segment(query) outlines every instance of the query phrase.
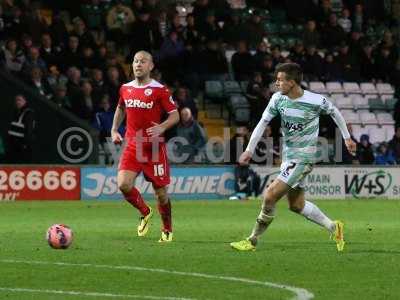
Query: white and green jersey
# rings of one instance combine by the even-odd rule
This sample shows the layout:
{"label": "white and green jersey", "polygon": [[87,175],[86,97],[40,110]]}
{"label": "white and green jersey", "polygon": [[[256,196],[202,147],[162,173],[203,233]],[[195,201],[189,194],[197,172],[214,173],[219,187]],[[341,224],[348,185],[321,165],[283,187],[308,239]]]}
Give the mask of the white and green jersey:
{"label": "white and green jersey", "polygon": [[343,118],[338,110],[325,96],[305,90],[303,95],[296,99],[291,99],[287,96],[283,95],[279,92],[273,94],[269,103],[263,114],[262,118],[253,133],[248,146],[247,150],[253,152],[261,136],[267,125],[278,113],[281,117],[281,122],[283,138],[283,161],[295,161],[305,163],[314,163],[316,155],[319,130],[319,116],[322,114],[328,114],[333,118],[341,131],[344,138],[349,138],[350,136]]}

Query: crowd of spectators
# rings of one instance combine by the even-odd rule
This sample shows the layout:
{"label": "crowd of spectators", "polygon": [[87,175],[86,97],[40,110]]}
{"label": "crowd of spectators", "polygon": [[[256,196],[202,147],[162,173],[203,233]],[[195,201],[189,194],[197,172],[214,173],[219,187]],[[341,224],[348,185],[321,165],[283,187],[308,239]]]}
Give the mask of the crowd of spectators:
{"label": "crowd of spectators", "polygon": [[[196,120],[198,112],[194,99],[202,88],[205,80],[224,80],[230,78],[240,81],[249,81],[246,94],[251,106],[251,120],[257,120],[270,98],[274,67],[281,62],[297,62],[304,68],[306,80],[369,81],[382,81],[389,82],[396,86],[400,85],[399,35],[400,5],[398,1],[350,0],[249,0],[245,1],[229,0],[208,0],[182,1],[191,5],[180,5],[175,1],[153,0],[107,0],[61,1],[1,0],[0,5],[0,60],[3,67],[24,81],[40,94],[91,123],[106,134],[109,126],[109,116],[118,102],[118,92],[121,84],[132,79],[130,64],[134,53],[139,50],[147,50],[153,54],[156,64],[153,77],[169,86],[174,93],[179,109],[189,108],[191,117]],[[187,131],[187,124],[182,124],[182,132]],[[230,59],[227,52],[234,52]]]}

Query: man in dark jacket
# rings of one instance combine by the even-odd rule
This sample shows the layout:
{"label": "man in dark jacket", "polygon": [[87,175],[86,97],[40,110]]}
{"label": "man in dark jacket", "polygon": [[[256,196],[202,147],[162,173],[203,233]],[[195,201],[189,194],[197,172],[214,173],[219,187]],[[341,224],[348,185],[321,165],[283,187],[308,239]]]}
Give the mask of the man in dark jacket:
{"label": "man in dark jacket", "polygon": [[395,156],[397,163],[400,164],[400,127],[397,127],[395,133],[395,134],[392,139],[389,143],[389,145],[393,152]]}
{"label": "man in dark jacket", "polygon": [[15,98],[16,111],[13,119],[10,124],[7,137],[6,160],[7,163],[32,163],[32,148],[34,139],[35,119],[33,110],[29,107],[26,98],[22,95],[18,94]]}
{"label": "man in dark jacket", "polygon": [[371,143],[369,141],[369,137],[367,134],[363,134],[360,138],[360,142],[357,146],[357,157],[361,165],[362,164],[373,164],[375,160]]}

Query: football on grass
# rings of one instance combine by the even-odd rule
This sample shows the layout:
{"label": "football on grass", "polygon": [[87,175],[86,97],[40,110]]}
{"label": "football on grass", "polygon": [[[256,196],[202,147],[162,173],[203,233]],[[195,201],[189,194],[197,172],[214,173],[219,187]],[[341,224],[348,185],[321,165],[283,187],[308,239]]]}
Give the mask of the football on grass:
{"label": "football on grass", "polygon": [[47,231],[46,237],[49,245],[53,248],[56,249],[66,249],[71,245],[73,238],[73,233],[71,229],[67,225],[61,224],[53,224]]}

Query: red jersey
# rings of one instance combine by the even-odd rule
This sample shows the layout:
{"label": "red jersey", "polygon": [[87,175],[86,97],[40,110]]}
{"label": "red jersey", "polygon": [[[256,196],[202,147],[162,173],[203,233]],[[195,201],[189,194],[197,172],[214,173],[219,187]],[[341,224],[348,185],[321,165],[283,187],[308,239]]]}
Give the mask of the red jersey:
{"label": "red jersey", "polygon": [[177,108],[169,91],[166,87],[153,79],[149,84],[142,86],[138,86],[135,80],[122,85],[119,91],[119,105],[125,107],[126,115],[127,119],[126,124],[127,129],[125,136],[129,138],[134,137],[138,131],[142,131],[143,137],[148,137],[146,129],[154,126],[153,122],[160,124],[161,118],[165,112],[170,113],[178,109]]}

